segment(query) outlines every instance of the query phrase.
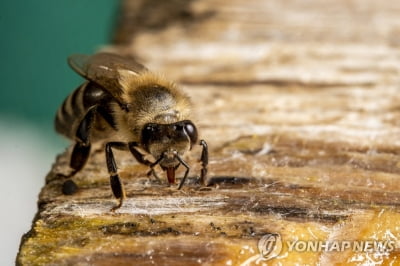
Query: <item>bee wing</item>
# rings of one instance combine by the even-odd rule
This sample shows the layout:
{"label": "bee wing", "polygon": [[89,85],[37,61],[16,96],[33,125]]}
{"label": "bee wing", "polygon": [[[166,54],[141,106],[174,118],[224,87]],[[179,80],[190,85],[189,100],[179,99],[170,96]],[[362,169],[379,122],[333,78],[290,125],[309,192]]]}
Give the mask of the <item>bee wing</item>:
{"label": "bee wing", "polygon": [[110,53],[99,53],[91,56],[82,54],[74,54],[68,57],[68,63],[73,70],[86,79],[99,85],[110,93],[115,98],[122,103],[121,94],[123,93],[119,80],[120,76],[119,71],[124,70],[130,71],[133,75],[138,74],[147,70],[144,66],[137,62],[133,58],[127,57],[123,57],[119,55]]}

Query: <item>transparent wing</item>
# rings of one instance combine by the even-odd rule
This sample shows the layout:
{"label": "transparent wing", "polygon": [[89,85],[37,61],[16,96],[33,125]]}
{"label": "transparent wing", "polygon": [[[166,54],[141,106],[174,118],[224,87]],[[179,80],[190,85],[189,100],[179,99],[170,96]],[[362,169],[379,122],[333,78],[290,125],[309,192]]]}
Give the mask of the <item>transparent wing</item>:
{"label": "transparent wing", "polygon": [[122,92],[119,82],[119,70],[128,70],[133,74],[138,74],[147,70],[144,66],[137,62],[132,58],[110,53],[99,53],[91,56],[82,54],[73,54],[68,59],[68,63],[73,70],[86,79],[99,85],[110,93],[116,98],[119,99]]}

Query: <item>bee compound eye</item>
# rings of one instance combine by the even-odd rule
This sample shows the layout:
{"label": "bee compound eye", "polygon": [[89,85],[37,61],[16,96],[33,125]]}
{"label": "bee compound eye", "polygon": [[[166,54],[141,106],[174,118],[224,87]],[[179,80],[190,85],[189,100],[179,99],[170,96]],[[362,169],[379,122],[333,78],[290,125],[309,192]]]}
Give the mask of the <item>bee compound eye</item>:
{"label": "bee compound eye", "polygon": [[183,131],[184,126],[180,124],[176,124],[173,126],[173,130],[176,131]]}
{"label": "bee compound eye", "polygon": [[152,140],[154,139],[156,132],[155,132],[156,130],[154,125],[148,124],[147,126],[146,124],[142,130],[141,135],[141,139],[144,146],[147,147]]}
{"label": "bee compound eye", "polygon": [[186,133],[189,137],[192,143],[195,143],[197,141],[198,135],[197,130],[195,126],[192,122],[188,121],[187,121],[184,126],[184,129]]}

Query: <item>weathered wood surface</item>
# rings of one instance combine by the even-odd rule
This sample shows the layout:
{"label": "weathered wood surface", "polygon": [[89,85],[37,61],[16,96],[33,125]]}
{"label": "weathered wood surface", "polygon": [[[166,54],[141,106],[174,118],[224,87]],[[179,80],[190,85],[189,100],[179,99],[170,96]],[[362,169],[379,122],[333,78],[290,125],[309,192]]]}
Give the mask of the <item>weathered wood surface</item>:
{"label": "weathered wood surface", "polygon": [[[192,1],[181,7],[180,1],[173,1],[180,9],[170,17],[151,11],[144,1],[125,1],[125,15],[115,39],[124,44],[110,49],[139,56],[148,67],[176,80],[192,98],[196,109],[197,125],[210,146],[209,187],[205,188],[193,183],[199,172],[198,158],[201,148],[196,148],[187,158],[191,166],[190,183],[180,190],[150,181],[146,176],[147,168],[137,163],[127,152],[115,152],[128,197],[123,207],[114,213],[109,211],[117,202],[112,198],[102,148],[94,153],[85,169],[73,178],[81,189],[75,196],[63,196],[60,191],[61,180],[55,178],[55,173],[66,171],[70,149],[58,158],[40,195],[39,210],[31,231],[23,240],[17,262],[23,265],[39,264],[120,265],[193,265],[288,264],[296,262],[304,265],[344,263],[355,265],[400,263],[400,251],[345,252],[293,252],[284,246],[280,256],[263,262],[257,247],[258,240],[267,233],[279,233],[284,241],[302,240],[337,241],[372,240],[399,241],[400,237],[400,78],[399,23],[400,1],[238,1]],[[143,21],[143,26],[128,27],[129,21]]]}

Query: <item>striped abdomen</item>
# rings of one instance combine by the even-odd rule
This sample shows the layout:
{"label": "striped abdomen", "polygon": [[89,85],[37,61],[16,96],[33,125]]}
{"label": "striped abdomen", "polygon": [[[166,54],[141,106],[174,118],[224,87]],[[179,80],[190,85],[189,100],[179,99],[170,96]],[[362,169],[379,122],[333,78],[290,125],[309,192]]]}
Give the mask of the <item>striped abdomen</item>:
{"label": "striped abdomen", "polygon": [[113,101],[112,96],[106,91],[100,88],[92,82],[85,82],[68,96],[58,110],[55,119],[55,127],[57,132],[73,140],[75,140],[78,127],[81,122],[87,113],[92,108],[96,108],[96,113],[95,118],[91,126],[90,135],[91,141],[94,141],[106,138],[110,130],[114,130],[115,126],[114,119],[111,114],[110,105]]}

